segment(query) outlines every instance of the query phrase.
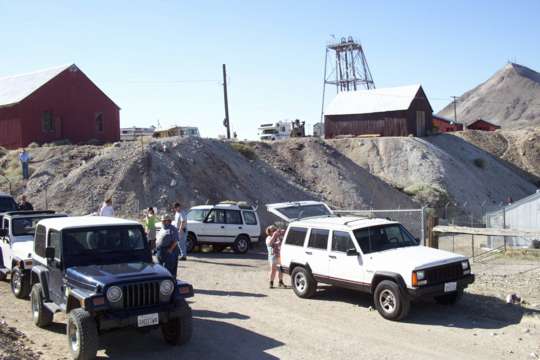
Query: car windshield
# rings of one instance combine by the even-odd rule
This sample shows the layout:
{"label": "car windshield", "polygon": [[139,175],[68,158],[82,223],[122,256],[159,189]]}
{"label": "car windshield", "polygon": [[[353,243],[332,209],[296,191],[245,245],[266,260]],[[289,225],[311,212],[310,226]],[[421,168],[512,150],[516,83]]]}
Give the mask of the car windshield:
{"label": "car windshield", "polygon": [[187,216],[187,220],[189,220],[201,222],[205,219],[209,211],[210,210],[204,209],[194,209],[190,211],[189,212]]}
{"label": "car windshield", "polygon": [[62,235],[63,251],[65,256],[84,255],[93,255],[111,253],[129,253],[138,250],[144,250],[146,241],[141,226],[109,226],[111,227],[96,228],[74,229],[64,230]]}
{"label": "car windshield", "polygon": [[289,207],[279,208],[278,211],[283,214],[290,219],[297,219],[310,217],[319,216],[331,215],[327,207],[321,204],[317,204],[315,205],[291,206]]}
{"label": "car windshield", "polygon": [[417,246],[418,244],[417,240],[400,224],[392,224],[390,225],[386,225],[368,228],[357,229],[353,231],[358,243],[364,254],[398,248],[412,246]]}
{"label": "car windshield", "polygon": [[36,224],[41,220],[48,217],[41,216],[39,217],[32,217],[16,218],[12,219],[12,234],[15,236],[22,236],[29,235],[33,236],[35,232]]}
{"label": "car windshield", "polygon": [[14,200],[10,197],[0,197],[0,212],[2,212],[13,211],[17,209],[17,206]]}

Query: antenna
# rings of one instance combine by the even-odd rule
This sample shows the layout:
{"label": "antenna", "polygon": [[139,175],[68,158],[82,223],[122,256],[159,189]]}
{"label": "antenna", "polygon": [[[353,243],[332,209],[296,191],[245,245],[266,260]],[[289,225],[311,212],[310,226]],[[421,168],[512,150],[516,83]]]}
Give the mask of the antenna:
{"label": "antenna", "polygon": [[354,40],[351,35],[347,38],[343,37],[338,42],[332,34],[332,40],[326,47],[324,66],[324,76],[322,100],[321,113],[321,123],[323,120],[325,98],[326,85],[336,85],[336,92],[345,91],[354,91],[364,89],[375,89],[375,84],[372,77],[362,45]]}

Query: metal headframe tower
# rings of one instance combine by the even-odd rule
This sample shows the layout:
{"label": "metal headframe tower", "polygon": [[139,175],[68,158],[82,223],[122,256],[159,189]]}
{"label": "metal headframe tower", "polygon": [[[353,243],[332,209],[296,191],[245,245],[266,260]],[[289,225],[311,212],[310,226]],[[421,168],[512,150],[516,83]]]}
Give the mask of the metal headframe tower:
{"label": "metal headframe tower", "polygon": [[340,41],[334,41],[329,43],[326,47],[324,67],[324,78],[322,102],[321,117],[321,122],[323,116],[325,95],[326,85],[336,85],[336,92],[345,91],[352,91],[366,89],[374,89],[375,85],[361,44],[349,36],[348,38],[342,37]]}

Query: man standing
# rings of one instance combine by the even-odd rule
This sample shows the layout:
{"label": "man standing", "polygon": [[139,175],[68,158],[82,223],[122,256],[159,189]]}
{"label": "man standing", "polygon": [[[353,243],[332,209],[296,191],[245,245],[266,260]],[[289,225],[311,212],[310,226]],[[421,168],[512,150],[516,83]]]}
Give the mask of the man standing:
{"label": "man standing", "polygon": [[19,158],[21,163],[22,169],[22,175],[23,179],[28,179],[29,177],[29,166],[30,156],[27,151],[23,148],[20,154],[19,153]]}
{"label": "man standing", "polygon": [[27,201],[27,199],[26,195],[23,194],[21,197],[21,201],[18,205],[18,210],[25,211],[30,211],[34,210],[32,205],[31,203]]}
{"label": "man standing", "polygon": [[175,224],[179,232],[180,258],[183,261],[187,260],[187,251],[186,247],[187,239],[187,216],[181,208],[179,201],[174,204],[175,218]]}
{"label": "man standing", "polygon": [[161,220],[162,226],[157,236],[156,243],[158,262],[168,270],[174,278],[176,278],[178,263],[178,258],[179,254],[178,245],[179,239],[178,234],[178,230],[172,223],[172,218],[168,215],[162,215]]}

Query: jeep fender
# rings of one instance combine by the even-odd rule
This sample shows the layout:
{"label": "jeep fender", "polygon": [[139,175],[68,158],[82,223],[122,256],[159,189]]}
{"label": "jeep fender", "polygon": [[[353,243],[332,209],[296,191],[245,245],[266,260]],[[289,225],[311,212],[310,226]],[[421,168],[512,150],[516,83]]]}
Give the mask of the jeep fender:
{"label": "jeep fender", "polygon": [[374,275],[371,284],[371,293],[373,294],[377,286],[381,281],[385,280],[389,280],[393,281],[398,284],[403,295],[408,296],[406,283],[400,274],[392,272],[381,271],[377,271]]}
{"label": "jeep fender", "polygon": [[295,268],[299,266],[304,268],[308,271],[311,276],[313,276],[312,270],[311,269],[308,263],[304,264],[299,263],[295,262],[293,262],[290,265],[289,269],[288,267],[288,274],[292,274],[292,273],[294,269]]}
{"label": "jeep fender", "polygon": [[32,275],[35,275],[41,285],[42,290],[44,299],[49,302],[49,298],[48,277],[48,269],[41,265],[36,266],[32,267]]}

